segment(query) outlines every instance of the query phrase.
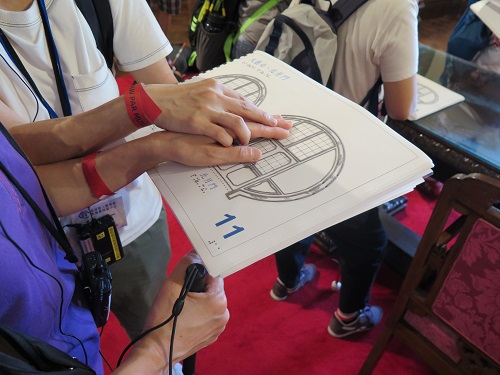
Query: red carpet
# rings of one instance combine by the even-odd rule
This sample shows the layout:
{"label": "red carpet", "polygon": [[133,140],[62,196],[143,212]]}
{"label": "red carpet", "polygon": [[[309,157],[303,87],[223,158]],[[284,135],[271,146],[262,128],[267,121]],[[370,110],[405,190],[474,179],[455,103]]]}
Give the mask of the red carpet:
{"label": "red carpet", "polygon": [[[338,301],[338,294],[330,289],[331,282],[338,277],[338,267],[329,257],[315,249],[311,252],[309,261],[318,265],[318,276],[298,293],[279,303],[271,299],[269,292],[276,278],[276,270],[273,256],[264,259],[226,278],[225,286],[231,318],[226,329],[217,342],[199,352],[197,358],[197,375],[302,375],[306,374],[323,375],[351,375],[357,373],[381,330],[380,326],[370,331],[341,340],[332,338],[327,332],[326,328]],[[404,346],[393,340],[373,374],[430,375],[434,373]],[[371,303],[383,307],[386,316],[390,311],[402,279],[389,266],[383,265],[373,288]],[[415,232],[422,234],[434,203],[424,198],[417,191],[408,195],[409,199],[407,208],[395,216]],[[122,349],[128,344],[128,338],[113,316],[102,334],[102,353],[114,368]],[[173,252],[172,265],[192,247],[170,210],[167,211]]]}
{"label": "red carpet", "polygon": [[[380,332],[380,326],[369,332],[341,340],[330,337],[325,329],[337,303],[338,294],[330,290],[330,284],[338,275],[338,268],[331,259],[316,249],[311,252],[309,260],[318,266],[318,276],[300,292],[279,303],[270,298],[269,291],[276,277],[276,271],[273,257],[266,258],[226,278],[225,285],[231,317],[226,330],[215,344],[199,352],[197,358],[197,373],[201,375],[224,375],[228,374],[249,375],[271,374],[276,375],[328,374],[349,375],[357,373]],[[386,374],[396,370],[398,375],[431,375],[431,370],[403,346],[394,339],[373,374]],[[391,268],[383,264],[373,288],[371,303],[382,306],[386,316],[392,307],[401,279]],[[408,207],[396,216],[417,232],[421,232],[433,205],[415,192],[409,195]],[[113,316],[102,336],[102,350],[106,359],[114,366],[128,339]],[[192,247],[172,213],[168,209],[169,223],[173,253],[173,264]]]}

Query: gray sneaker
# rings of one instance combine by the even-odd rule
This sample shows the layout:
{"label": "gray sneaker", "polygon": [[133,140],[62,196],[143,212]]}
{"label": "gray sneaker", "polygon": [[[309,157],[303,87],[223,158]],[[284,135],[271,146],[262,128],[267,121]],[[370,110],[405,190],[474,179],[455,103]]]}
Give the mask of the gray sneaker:
{"label": "gray sneaker", "polygon": [[376,326],[381,321],[383,314],[383,312],[381,308],[377,306],[368,306],[360,310],[357,318],[353,321],[349,323],[345,323],[341,321],[336,312],[334,314],[328,326],[328,333],[332,336],[338,338],[344,337],[356,333],[368,330]]}
{"label": "gray sneaker", "polygon": [[316,272],[316,266],[312,264],[304,264],[300,271],[300,278],[298,283],[292,288],[287,288],[282,281],[278,277],[270,293],[272,298],[277,301],[282,301],[286,299],[288,295],[297,291],[307,283],[311,281],[314,277]]}

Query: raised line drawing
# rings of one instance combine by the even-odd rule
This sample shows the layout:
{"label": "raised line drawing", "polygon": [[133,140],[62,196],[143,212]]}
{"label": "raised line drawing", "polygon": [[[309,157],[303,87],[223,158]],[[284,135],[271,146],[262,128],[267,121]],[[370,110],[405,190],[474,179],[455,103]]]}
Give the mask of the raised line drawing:
{"label": "raised line drawing", "polygon": [[[284,118],[294,122],[290,137],[283,140],[265,139],[255,139],[249,144],[260,149],[263,155],[262,159],[255,163],[224,165],[211,167],[220,177],[225,184],[228,191],[225,196],[230,199],[240,196],[256,200],[279,201],[289,201],[305,198],[317,193],[327,187],[337,178],[341,171],[345,160],[345,151],[341,140],[333,130],[321,122],[303,116],[283,115]],[[243,95],[257,105],[261,104],[266,95],[265,83],[254,77],[243,75],[225,75],[213,77]],[[305,170],[299,167],[319,157],[323,158],[320,169],[313,176],[310,172],[304,176]]]}
{"label": "raised line drawing", "polygon": [[418,85],[418,103],[420,104],[427,105],[431,105],[437,103],[439,99],[439,96],[437,92],[431,88],[420,83]]}
{"label": "raised line drawing", "polygon": [[[212,168],[224,181],[229,191],[225,194],[229,200],[241,196],[256,200],[279,201],[287,201],[305,198],[317,193],[327,187],[337,178],[341,171],[345,160],[345,153],[343,145],[340,139],[330,128],[319,122],[309,118],[298,116],[283,115],[283,117],[294,122],[290,137],[283,140],[259,139],[254,140],[251,145],[260,149],[263,155],[262,159],[255,163],[225,165],[213,167]],[[321,165],[324,166],[314,174],[303,175],[300,167],[313,160],[322,157]]]}
{"label": "raised line drawing", "polygon": [[213,77],[244,96],[257,106],[258,106],[262,103],[266,96],[267,92],[266,88],[263,82],[257,78],[245,75],[226,75],[222,76]]}

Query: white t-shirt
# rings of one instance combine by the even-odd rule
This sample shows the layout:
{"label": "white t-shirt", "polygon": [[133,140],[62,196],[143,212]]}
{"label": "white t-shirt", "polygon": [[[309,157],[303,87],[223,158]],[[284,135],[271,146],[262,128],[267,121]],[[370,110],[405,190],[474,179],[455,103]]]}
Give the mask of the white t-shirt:
{"label": "white t-shirt", "polygon": [[[73,114],[85,112],[119,96],[118,86],[102,55],[97,49],[95,40],[89,26],[73,1],[63,0],[46,0],[46,7],[54,40],[57,47],[62,70]],[[147,2],[138,0],[110,0],[114,29],[114,52],[117,66],[123,71],[131,71],[143,68],[164,58],[171,52],[172,48],[158,24]],[[37,2],[35,0],[28,9],[22,12],[0,11],[0,27],[7,37],[44,98],[60,117],[62,111],[44,31]],[[105,213],[109,203],[121,201],[126,214],[126,225],[118,230],[123,245],[127,245],[151,227],[158,218],[162,205],[160,194],[147,174],[144,174],[111,197],[92,206],[93,210]],[[26,82],[2,46],[0,46],[0,99],[27,122],[31,122],[50,119],[48,112],[35,96]],[[86,220],[89,211],[85,209],[85,219],[80,218],[80,212],[63,219],[64,223]]]}
{"label": "white t-shirt", "polygon": [[416,74],[418,69],[418,36],[417,25],[418,5],[416,0],[370,0],[349,17],[338,30],[338,47],[333,76],[333,87],[335,91],[353,101],[360,103],[381,75],[384,82],[395,82],[409,78]]}

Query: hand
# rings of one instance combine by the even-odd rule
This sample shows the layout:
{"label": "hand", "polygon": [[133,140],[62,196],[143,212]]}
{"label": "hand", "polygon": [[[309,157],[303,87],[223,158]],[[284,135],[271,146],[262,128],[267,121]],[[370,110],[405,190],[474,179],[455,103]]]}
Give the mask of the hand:
{"label": "hand", "polygon": [[272,116],[261,110],[240,94],[212,78],[197,82],[188,82],[178,85],[145,85],[144,87],[147,93],[162,110],[162,114],[156,119],[155,124],[162,128],[173,132],[200,135],[205,135],[225,146],[230,146],[236,138],[241,144],[246,145],[253,135],[246,122],[253,122],[268,127],[276,127],[287,130],[291,128],[291,123],[279,117]]}
{"label": "hand", "polygon": [[258,161],[262,156],[261,151],[255,147],[247,146],[236,146],[224,147],[209,137],[198,135],[192,135],[166,132],[166,131],[152,133],[147,141],[155,151],[156,159],[159,163],[165,161],[173,161],[184,165],[196,167],[204,167],[222,164],[241,163],[249,163]]}
{"label": "hand", "polygon": [[[172,363],[176,363],[214,342],[224,330],[229,318],[229,313],[227,309],[227,302],[223,286],[223,281],[221,277],[213,278],[207,274],[206,279],[206,291],[202,293],[189,293],[185,301],[184,307],[178,318],[173,349]],[[140,369],[142,373],[164,373],[168,372],[170,340],[172,326],[171,323],[150,333],[135,344],[132,350],[116,373],[132,373],[134,368]],[[200,263],[200,258],[193,250],[180,260],[168,278],[163,284],[154,302],[146,323],[145,330],[150,328],[164,321],[170,316],[174,302],[178,297],[185,278],[186,268],[193,263]]]}

